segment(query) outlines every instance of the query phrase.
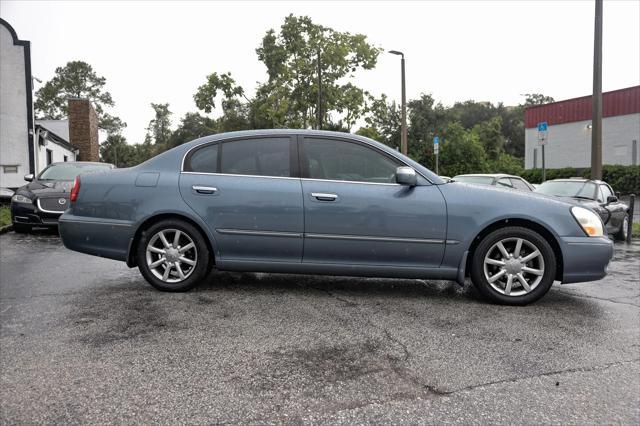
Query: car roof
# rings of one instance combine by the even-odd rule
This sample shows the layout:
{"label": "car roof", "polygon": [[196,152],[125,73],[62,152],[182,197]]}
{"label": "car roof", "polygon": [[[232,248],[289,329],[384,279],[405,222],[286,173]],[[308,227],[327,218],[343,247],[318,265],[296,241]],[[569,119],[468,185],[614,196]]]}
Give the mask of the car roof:
{"label": "car roof", "polygon": [[510,177],[523,179],[520,177],[515,175],[503,174],[483,174],[480,173],[476,174],[464,174],[454,176],[456,177],[463,177],[461,176],[470,177],[493,177],[495,178]]}
{"label": "car roof", "polygon": [[601,180],[596,180],[584,178],[557,178],[559,179],[555,179],[546,181],[547,182],[591,182],[595,184],[605,184],[607,183]]}

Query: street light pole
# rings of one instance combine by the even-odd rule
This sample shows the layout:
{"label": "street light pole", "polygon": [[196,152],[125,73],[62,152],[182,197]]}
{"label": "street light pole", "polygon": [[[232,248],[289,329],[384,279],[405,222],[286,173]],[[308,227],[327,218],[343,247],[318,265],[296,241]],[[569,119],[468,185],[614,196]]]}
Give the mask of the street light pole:
{"label": "street light pole", "polygon": [[595,0],[594,50],[593,76],[592,113],[592,135],[591,158],[591,179],[602,179],[602,36],[603,24],[602,20],[603,8],[603,0]]}
{"label": "street light pole", "polygon": [[321,65],[320,48],[317,51],[317,66],[318,80],[317,103],[317,121],[316,128],[321,131],[322,128],[322,117],[323,119],[322,112],[322,72]]}
{"label": "street light pole", "polygon": [[401,152],[406,156],[408,151],[407,135],[406,112],[406,95],[405,72],[405,61],[404,54],[399,51],[392,50],[388,53],[401,56],[401,100],[402,104],[401,131]]}

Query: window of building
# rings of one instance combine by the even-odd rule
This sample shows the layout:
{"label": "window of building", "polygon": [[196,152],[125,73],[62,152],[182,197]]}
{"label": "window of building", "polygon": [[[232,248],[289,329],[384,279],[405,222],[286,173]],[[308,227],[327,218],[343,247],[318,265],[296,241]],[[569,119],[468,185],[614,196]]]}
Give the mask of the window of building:
{"label": "window of building", "polygon": [[53,154],[52,150],[48,149],[46,149],[46,164],[48,165],[52,164],[53,160]]}
{"label": "window of building", "polygon": [[18,173],[18,165],[4,165],[3,168],[4,173]]}
{"label": "window of building", "polygon": [[308,177],[314,179],[321,179],[345,181],[380,183],[394,183],[396,168],[401,165],[398,161],[384,154],[373,149],[359,144],[343,141],[327,139],[305,139],[303,143],[304,155]]}
{"label": "window of building", "polygon": [[219,144],[210,144],[199,148],[191,152],[186,159],[184,169],[186,171],[204,173],[217,173],[218,160]]}
{"label": "window of building", "polygon": [[66,155],[63,156],[63,161],[66,162],[68,161],[68,156]]}
{"label": "window of building", "polygon": [[249,175],[283,177],[289,177],[291,168],[290,159],[290,137],[284,138],[263,138],[240,140],[223,143],[221,149],[221,172],[229,174]]}

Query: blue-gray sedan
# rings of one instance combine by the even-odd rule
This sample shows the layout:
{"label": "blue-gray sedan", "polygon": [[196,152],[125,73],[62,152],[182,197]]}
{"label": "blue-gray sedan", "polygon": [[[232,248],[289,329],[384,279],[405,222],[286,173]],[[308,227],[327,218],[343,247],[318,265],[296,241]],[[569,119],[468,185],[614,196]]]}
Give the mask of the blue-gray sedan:
{"label": "blue-gray sedan", "polygon": [[219,270],[412,278],[452,279],[462,284],[468,275],[483,295],[494,302],[523,305],[543,297],[555,280],[569,283],[602,279],[613,252],[612,242],[603,235],[603,222],[592,210],[546,196],[454,182],[446,183],[426,168],[386,146],[366,138],[342,133],[296,130],[266,130],[219,134],[192,141],[159,155],[138,166],[79,176],[73,185],[70,207],[58,221],[64,246],[80,252],[124,261],[131,267],[137,266],[148,282],[161,291],[185,291],[197,285],[214,266]]}

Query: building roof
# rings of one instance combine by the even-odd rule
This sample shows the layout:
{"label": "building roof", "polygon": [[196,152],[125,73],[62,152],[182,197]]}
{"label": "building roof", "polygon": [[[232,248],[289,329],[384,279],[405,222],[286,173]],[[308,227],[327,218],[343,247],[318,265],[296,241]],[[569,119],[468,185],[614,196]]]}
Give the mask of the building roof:
{"label": "building roof", "polygon": [[[576,98],[546,104],[527,107],[525,110],[525,128],[531,128],[536,127],[539,122],[546,122],[550,125],[554,125],[580,121],[592,120],[592,95],[582,97]],[[631,114],[640,113],[640,85],[603,93],[602,100],[602,114],[603,118]]]}
{"label": "building roof", "polygon": [[40,126],[49,131],[55,134],[66,141],[66,142],[70,142],[69,135],[69,120],[44,120],[36,119],[35,124]]}
{"label": "building roof", "polygon": [[[46,139],[47,140],[57,144],[73,152],[79,150],[68,141],[68,126],[66,131],[67,133],[67,137],[66,139],[57,133],[52,129],[56,127],[56,125],[49,124],[48,127],[38,122],[39,120],[36,123],[36,129],[40,129],[47,132]],[[63,122],[67,122],[67,120],[44,120],[46,121],[57,122],[55,121]],[[60,131],[64,131],[63,126],[57,126]],[[39,138],[43,138],[43,134],[39,132]]]}

